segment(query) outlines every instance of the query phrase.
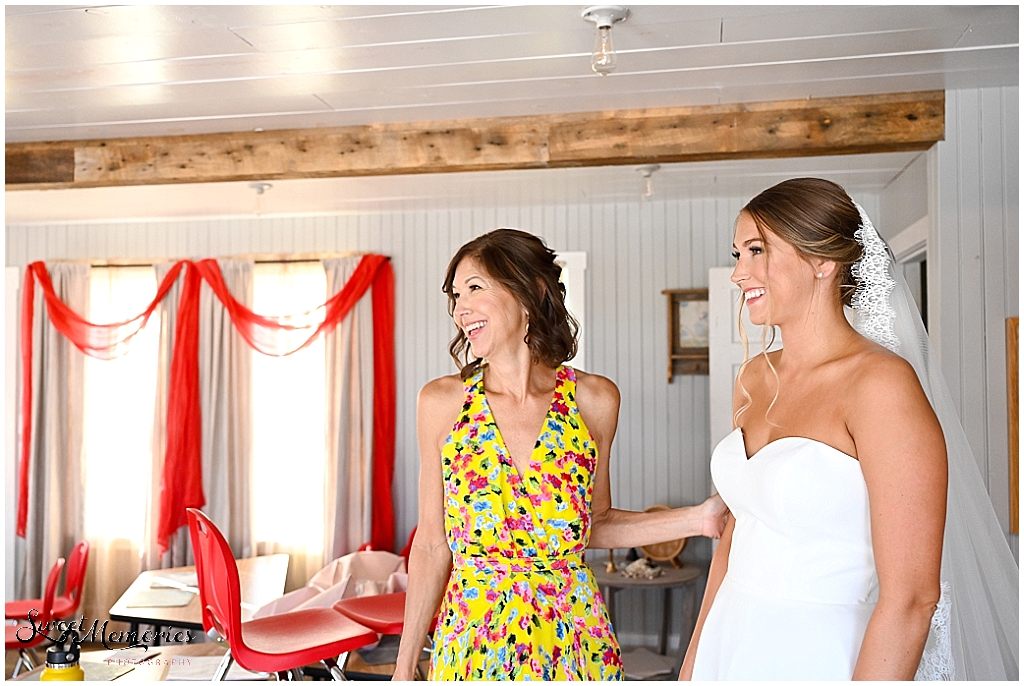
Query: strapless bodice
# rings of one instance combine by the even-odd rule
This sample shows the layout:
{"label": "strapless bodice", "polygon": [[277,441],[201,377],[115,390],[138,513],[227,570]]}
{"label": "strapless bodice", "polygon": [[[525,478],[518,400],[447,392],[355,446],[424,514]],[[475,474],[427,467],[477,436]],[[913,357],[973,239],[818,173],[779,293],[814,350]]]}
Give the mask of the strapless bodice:
{"label": "strapless bodice", "polygon": [[871,540],[868,492],[858,460],[822,442],[802,437],[786,437],[771,442],[747,459],[743,433],[737,428],[719,444],[712,455],[711,470],[715,485],[736,518],[728,565],[728,577],[752,592],[777,599],[836,604],[873,603],[877,600],[877,582]]}

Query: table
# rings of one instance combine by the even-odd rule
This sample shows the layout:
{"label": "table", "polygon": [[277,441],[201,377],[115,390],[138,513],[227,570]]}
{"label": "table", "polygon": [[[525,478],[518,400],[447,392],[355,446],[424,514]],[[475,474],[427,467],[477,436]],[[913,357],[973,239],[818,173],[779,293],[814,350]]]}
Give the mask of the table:
{"label": "table", "polygon": [[[163,646],[144,652],[140,649],[122,650],[87,650],[82,652],[80,663],[89,675],[90,665],[105,663],[115,665],[119,664],[132,665],[132,670],[114,678],[119,681],[149,682],[166,680],[172,665],[194,662],[196,658],[207,657],[221,659],[227,650],[225,645],[217,643],[200,643],[198,644]],[[40,666],[13,679],[17,681],[38,681],[44,667]]]}
{"label": "table", "polygon": [[[153,625],[158,635],[162,626],[203,631],[202,618],[198,589],[194,587],[189,589],[194,595],[187,605],[179,607],[129,607],[136,595],[144,591],[151,591],[151,583],[161,581],[170,576],[176,576],[195,571],[195,566],[143,571],[111,608],[109,615],[111,620],[130,623],[131,630],[138,632],[140,624]],[[286,578],[289,559],[288,554],[274,554],[237,560],[242,604],[242,621],[248,621],[259,607],[282,596]]]}
{"label": "table", "polygon": [[632,588],[663,591],[663,613],[659,639],[659,653],[666,655],[669,629],[671,624],[671,590],[678,587],[684,589],[683,625],[680,640],[680,665],[687,635],[693,631],[696,622],[697,598],[697,585],[704,572],[699,566],[685,565],[678,569],[671,566],[662,566],[663,574],[653,579],[624,577],[621,573],[627,563],[616,559],[616,565],[620,571],[609,573],[605,570],[605,561],[597,561],[591,566],[595,579],[603,594],[613,626],[617,626],[615,615],[615,593],[625,588]]}

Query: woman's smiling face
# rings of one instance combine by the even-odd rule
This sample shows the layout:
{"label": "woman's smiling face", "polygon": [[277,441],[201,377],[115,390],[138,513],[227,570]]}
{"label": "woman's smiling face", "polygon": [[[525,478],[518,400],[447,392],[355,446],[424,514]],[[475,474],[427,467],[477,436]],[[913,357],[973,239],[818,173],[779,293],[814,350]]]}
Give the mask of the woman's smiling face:
{"label": "woman's smiling face", "polygon": [[[769,231],[765,231],[763,239],[752,216],[746,212],[741,212],[736,223],[733,246],[733,256],[737,261],[731,279],[742,289],[751,322],[758,325],[779,325],[808,312],[815,287],[814,267],[793,246]],[[769,270],[769,253],[771,265]]]}
{"label": "woman's smiling face", "polygon": [[528,317],[525,309],[511,293],[485,271],[476,259],[468,256],[457,265],[452,286],[452,293],[455,303],[452,316],[457,326],[463,331],[469,342],[473,357],[489,359],[497,352],[514,349],[517,343],[525,346],[524,340],[527,330]]}

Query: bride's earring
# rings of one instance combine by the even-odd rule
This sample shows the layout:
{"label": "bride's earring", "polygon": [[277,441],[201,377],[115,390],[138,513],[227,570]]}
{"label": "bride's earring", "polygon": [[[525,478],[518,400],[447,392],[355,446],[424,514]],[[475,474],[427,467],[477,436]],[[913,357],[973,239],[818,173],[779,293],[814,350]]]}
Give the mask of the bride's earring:
{"label": "bride's earring", "polygon": [[817,274],[817,278],[820,279],[821,279],[824,277],[824,273],[822,272],[818,272]]}

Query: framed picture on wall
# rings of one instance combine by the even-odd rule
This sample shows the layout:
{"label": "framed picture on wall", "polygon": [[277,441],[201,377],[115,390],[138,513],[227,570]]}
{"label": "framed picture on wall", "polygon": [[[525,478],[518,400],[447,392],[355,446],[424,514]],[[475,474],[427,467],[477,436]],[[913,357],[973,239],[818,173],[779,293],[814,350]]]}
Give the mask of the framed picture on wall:
{"label": "framed picture on wall", "polygon": [[670,289],[662,291],[668,300],[668,354],[667,379],[670,384],[675,374],[708,374],[708,346],[709,324],[708,295],[707,289]]}

